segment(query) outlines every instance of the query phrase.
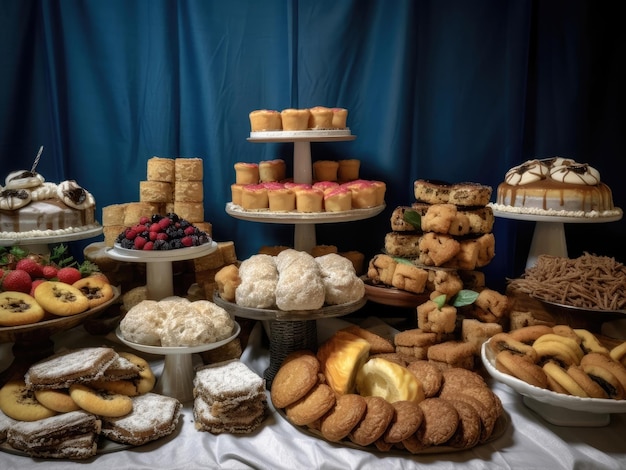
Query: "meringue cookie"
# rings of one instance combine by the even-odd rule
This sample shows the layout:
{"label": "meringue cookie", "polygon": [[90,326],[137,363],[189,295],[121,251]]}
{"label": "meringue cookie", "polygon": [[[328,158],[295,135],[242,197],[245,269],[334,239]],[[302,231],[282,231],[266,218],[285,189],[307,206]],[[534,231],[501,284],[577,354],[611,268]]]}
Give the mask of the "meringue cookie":
{"label": "meringue cookie", "polygon": [[92,195],[73,180],[66,180],[58,185],[57,190],[57,195],[59,199],[68,206],[80,210],[90,207],[95,205],[95,200]]}
{"label": "meringue cookie", "polygon": [[5,210],[16,210],[29,204],[32,200],[30,191],[27,189],[11,189],[7,188],[0,192],[0,209]]}
{"label": "meringue cookie", "polygon": [[580,164],[576,163],[571,165],[563,165],[555,167],[551,170],[550,175],[552,179],[565,183],[587,185],[597,185],[600,181],[600,174],[596,169],[586,164]]}
{"label": "meringue cookie", "polygon": [[514,186],[527,184],[545,179],[549,174],[550,171],[548,166],[541,161],[536,159],[534,160],[530,160],[507,171],[505,178],[506,183]]}
{"label": "meringue cookie", "polygon": [[8,174],[5,180],[6,189],[23,189],[34,188],[43,184],[45,180],[43,176],[37,173],[26,170],[18,170]]}

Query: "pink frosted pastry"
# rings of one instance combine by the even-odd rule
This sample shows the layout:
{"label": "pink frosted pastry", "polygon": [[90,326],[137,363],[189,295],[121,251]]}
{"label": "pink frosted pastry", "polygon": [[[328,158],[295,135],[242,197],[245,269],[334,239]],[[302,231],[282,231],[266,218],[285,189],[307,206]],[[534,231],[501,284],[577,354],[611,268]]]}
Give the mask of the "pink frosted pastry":
{"label": "pink frosted pastry", "polygon": [[285,187],[284,184],[276,183],[268,183],[266,185],[268,192],[268,196],[269,210],[277,212],[295,211],[296,207],[296,196],[293,190]]}
{"label": "pink frosted pastry", "polygon": [[296,198],[296,211],[301,212],[323,212],[323,200],[324,194],[321,190],[310,187],[308,188],[302,188],[295,190]]}
{"label": "pink frosted pastry", "polygon": [[309,126],[310,129],[328,129],[332,128],[332,123],[333,111],[329,108],[321,106],[317,106],[310,109]]}
{"label": "pink frosted pastry", "polygon": [[352,193],[352,207],[356,209],[363,208],[375,207],[377,199],[376,188],[370,181],[362,180],[356,180],[351,182],[343,184],[342,187],[349,189]]}
{"label": "pink frosted pastry", "polygon": [[337,188],[328,191],[324,196],[324,210],[328,212],[334,212],[347,211],[352,208],[352,191],[345,187],[338,186]]}
{"label": "pink frosted pastry", "polygon": [[322,190],[325,194],[329,191],[330,191],[338,187],[339,187],[339,183],[338,183],[334,181],[317,181],[311,186],[314,188]]}
{"label": "pink frosted pastry", "polygon": [[268,209],[269,205],[267,188],[261,184],[251,185],[243,185],[241,205],[245,210],[251,210]]}
{"label": "pink frosted pastry", "polygon": [[245,185],[233,183],[232,185],[231,183],[231,199],[232,203],[237,205],[241,205],[243,188]]}
{"label": "pink frosted pastry", "polygon": [[348,113],[347,109],[335,107],[336,108],[332,108],[332,127],[338,129],[343,129],[347,128],[347,117]]}
{"label": "pink frosted pastry", "polygon": [[251,126],[251,132],[282,130],[282,122],[280,112],[273,110],[261,109],[263,110],[255,110],[249,113],[249,117]]}
{"label": "pink frosted pastry", "polygon": [[281,111],[281,115],[283,130],[290,131],[307,130],[310,116],[310,111],[307,109],[297,109],[289,108]]}
{"label": "pink frosted pastry", "polygon": [[387,184],[381,181],[373,180],[375,181],[371,181],[371,184],[375,187],[376,193],[376,206],[383,205],[385,201],[386,185]]}
{"label": "pink frosted pastry", "polygon": [[302,183],[296,183],[292,181],[289,181],[284,183],[285,187],[289,189],[295,190],[304,189],[310,189],[312,186],[310,184]]}
{"label": "pink frosted pastry", "polygon": [[359,179],[360,160],[356,159],[346,159],[337,161],[339,165],[338,172],[338,180],[341,182],[346,182],[355,180]]}
{"label": "pink frosted pastry", "polygon": [[259,164],[254,163],[237,162],[239,163],[235,163],[234,167],[236,174],[236,184],[259,184]]}
{"label": "pink frosted pastry", "polygon": [[283,159],[276,159],[272,160],[261,161],[259,164],[259,178],[260,182],[281,181],[285,179],[286,173],[286,165]]}
{"label": "pink frosted pastry", "polygon": [[318,160],[313,163],[313,176],[314,180],[319,181],[337,181],[338,175],[339,164],[337,161],[327,160]]}

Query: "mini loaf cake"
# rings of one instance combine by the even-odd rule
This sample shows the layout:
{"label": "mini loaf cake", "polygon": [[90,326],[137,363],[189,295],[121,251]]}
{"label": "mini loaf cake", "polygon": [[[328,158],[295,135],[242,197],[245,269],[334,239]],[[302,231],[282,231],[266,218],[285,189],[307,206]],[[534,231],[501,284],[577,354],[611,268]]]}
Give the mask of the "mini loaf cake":
{"label": "mini loaf cake", "polygon": [[261,109],[263,110],[255,110],[249,113],[249,116],[252,132],[267,131],[282,130],[282,122],[280,112],[273,110]]}
{"label": "mini loaf cake", "polygon": [[512,168],[506,173],[504,181],[497,187],[496,209],[512,212],[527,212],[554,211],[575,214],[592,212],[605,213],[615,210],[613,202],[611,189],[600,180],[600,174],[596,169],[585,163],[578,163],[571,159],[559,157],[543,159],[534,159]]}
{"label": "mini loaf cake", "polygon": [[309,126],[309,121],[311,113],[308,109],[299,109],[289,108],[281,111],[280,115],[281,115],[283,130],[290,131],[306,130]]}

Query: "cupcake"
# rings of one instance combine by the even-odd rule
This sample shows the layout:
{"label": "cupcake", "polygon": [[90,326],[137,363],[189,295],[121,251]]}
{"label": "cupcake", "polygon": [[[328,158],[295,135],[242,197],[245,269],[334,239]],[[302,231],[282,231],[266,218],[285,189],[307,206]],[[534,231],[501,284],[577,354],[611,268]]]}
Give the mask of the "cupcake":
{"label": "cupcake", "polygon": [[239,162],[235,163],[234,167],[236,174],[236,184],[259,184],[259,165],[255,163],[249,163]]}
{"label": "cupcake", "polygon": [[313,176],[314,180],[319,181],[337,181],[338,175],[339,164],[337,161],[325,160],[320,160],[313,163]]}
{"label": "cupcake", "polygon": [[268,209],[269,205],[268,198],[268,193],[267,188],[261,184],[251,185],[243,185],[241,205],[245,210],[253,210]]}
{"label": "cupcake", "polygon": [[324,196],[324,210],[328,212],[334,212],[347,211],[352,208],[352,191],[345,187],[339,186],[336,188],[328,191]]}
{"label": "cupcake", "polygon": [[282,130],[282,122],[280,112],[273,110],[261,109],[263,110],[256,110],[249,113],[249,117],[251,126],[251,132]]}
{"label": "cupcake", "polygon": [[337,161],[339,165],[338,170],[338,180],[341,182],[346,182],[355,180],[359,179],[360,160],[356,159],[346,159]]}
{"label": "cupcake", "polygon": [[281,181],[285,179],[286,173],[286,165],[283,159],[275,159],[273,160],[261,161],[259,164],[259,178],[260,182],[264,182]]}
{"label": "cupcake", "polygon": [[269,211],[284,212],[294,211],[296,207],[296,198],[295,193],[292,189],[286,188],[284,184],[274,182],[265,184],[267,190]]}
{"label": "cupcake", "polygon": [[310,111],[307,109],[297,109],[289,108],[281,111],[281,117],[283,128],[283,130],[290,131],[307,130],[309,122],[310,115]]}
{"label": "cupcake", "polygon": [[332,121],[333,113],[330,108],[319,106],[317,106],[309,109],[310,113],[309,121],[308,126],[311,129],[330,129],[332,126]]}
{"label": "cupcake", "polygon": [[323,212],[323,200],[324,194],[321,190],[310,187],[308,188],[300,188],[295,191],[296,197],[296,211],[309,213],[314,212]]}
{"label": "cupcake", "polygon": [[340,186],[339,185],[336,181],[317,181],[311,186],[314,188],[322,190],[325,194],[329,191],[330,191]]}
{"label": "cupcake", "polygon": [[343,129],[347,128],[347,117],[348,113],[347,109],[334,107],[336,108],[332,108],[332,121],[331,127],[337,129]]}
{"label": "cupcake", "polygon": [[231,200],[233,204],[239,205],[241,206],[243,188],[245,185],[233,183],[232,185],[231,183]]}
{"label": "cupcake", "polygon": [[357,180],[344,184],[340,187],[344,187],[350,190],[352,194],[352,208],[357,209],[374,207],[377,206],[377,199],[376,188],[370,181],[362,180]]}

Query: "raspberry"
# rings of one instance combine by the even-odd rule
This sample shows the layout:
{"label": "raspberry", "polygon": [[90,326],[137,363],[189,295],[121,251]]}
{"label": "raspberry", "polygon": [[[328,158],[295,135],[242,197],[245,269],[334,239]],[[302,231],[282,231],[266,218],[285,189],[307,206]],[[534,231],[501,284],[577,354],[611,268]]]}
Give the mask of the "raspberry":
{"label": "raspberry", "polygon": [[192,226],[189,226],[184,229],[184,234],[187,235],[191,235],[195,233],[196,229],[196,228]]}
{"label": "raspberry", "polygon": [[154,223],[149,227],[149,231],[152,232],[158,232],[162,231],[162,229],[158,223]]}
{"label": "raspberry", "polygon": [[155,231],[152,231],[148,232],[148,239],[151,241],[155,241],[159,235],[160,234]]}
{"label": "raspberry", "polygon": [[188,247],[193,246],[193,241],[192,237],[188,236],[186,236],[181,239],[182,245],[185,245],[183,246]]}
{"label": "raspberry", "polygon": [[134,240],[138,233],[137,231],[131,228],[130,228],[126,231],[125,238],[129,240]]}
{"label": "raspberry", "polygon": [[76,282],[82,278],[80,271],[76,268],[72,267],[64,267],[59,269],[57,275],[58,280],[67,284],[71,285]]}
{"label": "raspberry", "polygon": [[139,250],[143,249],[143,248],[147,241],[145,238],[140,237],[136,237],[134,240],[134,248]]}
{"label": "raspberry", "polygon": [[153,249],[154,242],[150,241],[149,241],[144,244],[143,249],[145,251],[152,251]]}
{"label": "raspberry", "polygon": [[150,218],[144,216],[139,219],[139,224],[141,225],[145,225],[149,223],[150,223]]}
{"label": "raspberry", "polygon": [[158,221],[158,225],[164,230],[168,228],[170,226],[171,222],[170,218],[166,217],[164,217]]}
{"label": "raspberry", "polygon": [[169,238],[167,233],[161,232],[157,234],[156,239],[159,240],[163,240],[167,241],[168,239]]}
{"label": "raspberry", "polygon": [[21,270],[12,270],[7,273],[3,280],[2,287],[4,291],[14,291],[29,294],[31,289],[32,283],[31,278],[27,271]]}

